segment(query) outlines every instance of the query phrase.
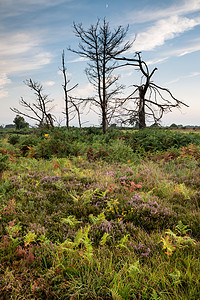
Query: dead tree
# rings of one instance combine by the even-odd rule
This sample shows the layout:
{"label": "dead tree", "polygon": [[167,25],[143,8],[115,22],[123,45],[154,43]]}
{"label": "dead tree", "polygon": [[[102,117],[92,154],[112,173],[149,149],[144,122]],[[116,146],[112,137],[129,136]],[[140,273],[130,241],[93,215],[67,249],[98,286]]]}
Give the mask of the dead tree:
{"label": "dead tree", "polygon": [[54,126],[53,123],[54,119],[51,113],[50,112],[53,108],[53,106],[48,107],[50,106],[48,105],[54,101],[48,98],[48,95],[44,95],[43,92],[43,86],[39,83],[35,81],[31,81],[33,80],[31,79],[25,81],[25,84],[32,90],[33,90],[36,97],[35,102],[31,103],[27,102],[22,96],[19,102],[20,105],[25,108],[24,112],[20,110],[17,108],[10,108],[14,113],[27,117],[37,122],[40,127],[48,126],[46,127],[51,128],[55,127]]}
{"label": "dead tree", "polygon": [[61,72],[62,70],[64,80],[64,84],[62,86],[64,91],[65,103],[65,112],[66,122],[66,126],[69,130],[69,123],[70,119],[69,114],[70,116],[69,106],[69,102],[71,102],[71,101],[69,97],[68,93],[78,86],[78,84],[76,84],[72,87],[68,89],[67,87],[70,81],[70,80],[67,79],[67,69],[65,63],[65,54],[63,49],[62,58],[62,67]]}
{"label": "dead tree", "polygon": [[70,108],[72,116],[71,119],[74,119],[76,115],[77,117],[80,130],[82,128],[81,115],[88,103],[89,99],[83,99],[75,97],[69,96],[69,100]]}
{"label": "dead tree", "polygon": [[[177,99],[172,94],[169,89],[160,86],[156,84],[152,81],[152,77],[155,72],[158,68],[154,68],[151,72],[146,62],[142,60],[141,56],[141,52],[136,52],[136,58],[131,58],[133,59],[122,57],[123,58],[115,57],[115,59],[119,61],[123,61],[124,63],[117,67],[130,66],[137,67],[142,74],[141,83],[138,85],[133,85],[135,89],[130,96],[124,99],[124,107],[122,112],[121,110],[121,119],[126,121],[131,120],[135,120],[139,124],[139,128],[146,128],[146,119],[149,118],[153,119],[154,123],[158,124],[162,117],[164,113],[170,112],[174,108],[179,108],[183,105],[188,107],[188,105]],[[134,104],[133,108],[130,107]]]}
{"label": "dead tree", "polygon": [[119,26],[112,32],[109,26],[109,24],[104,18],[102,26],[99,19],[95,25],[91,25],[89,29],[87,30],[83,28],[82,24],[74,24],[74,29],[76,36],[80,39],[79,48],[78,50],[68,49],[71,51],[89,60],[88,67],[85,71],[89,81],[93,86],[96,92],[96,96],[92,100],[93,104],[97,107],[100,113],[102,122],[103,133],[106,133],[109,124],[114,112],[120,105],[120,101],[118,96],[123,90],[124,86],[116,84],[118,83],[119,76],[114,75],[113,71],[114,71],[117,63],[112,59],[127,51],[133,45],[129,42],[123,43],[127,33],[128,27],[124,29],[123,27]]}

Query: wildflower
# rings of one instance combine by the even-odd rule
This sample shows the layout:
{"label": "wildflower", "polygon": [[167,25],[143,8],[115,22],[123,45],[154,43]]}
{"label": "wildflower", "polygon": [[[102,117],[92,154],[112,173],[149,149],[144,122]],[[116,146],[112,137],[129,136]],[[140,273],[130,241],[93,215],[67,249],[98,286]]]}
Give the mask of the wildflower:
{"label": "wildflower", "polygon": [[45,134],[45,138],[47,139],[51,138],[49,136],[49,134]]}

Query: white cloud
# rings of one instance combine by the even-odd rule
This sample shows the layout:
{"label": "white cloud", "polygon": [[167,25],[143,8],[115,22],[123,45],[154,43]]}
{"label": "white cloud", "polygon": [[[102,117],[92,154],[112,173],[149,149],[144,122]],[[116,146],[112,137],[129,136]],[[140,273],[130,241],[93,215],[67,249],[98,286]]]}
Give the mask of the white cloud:
{"label": "white cloud", "polygon": [[1,87],[7,84],[11,83],[11,81],[7,76],[5,73],[3,74],[1,74],[0,77],[0,87]]}
{"label": "white cloud", "polygon": [[200,72],[193,72],[187,76],[184,77],[186,78],[190,78],[195,77],[200,75]]}
{"label": "white cloud", "polygon": [[0,57],[4,56],[21,54],[26,52],[30,50],[32,48],[36,46],[37,46],[38,42],[34,36],[30,34],[29,35],[24,33],[15,33],[11,34],[7,34],[3,36],[2,35],[0,36],[1,40],[0,55]]}
{"label": "white cloud", "polygon": [[43,66],[50,63],[51,59],[51,54],[49,53],[39,53],[41,54],[36,54],[31,57],[32,56],[20,57],[10,57],[12,58],[7,57],[6,61],[1,61],[1,57],[0,60],[0,73],[3,72],[3,73],[6,72],[9,74],[18,73],[22,73],[25,71],[40,69]]}
{"label": "white cloud", "polygon": [[11,83],[11,80],[7,77],[6,73],[2,73],[4,74],[0,74],[0,99],[5,97],[5,95],[6,97],[8,93],[7,90],[4,89],[4,88],[6,85]]}
{"label": "white cloud", "polygon": [[[67,72],[66,74],[68,78],[68,79],[72,77],[72,73]],[[56,72],[58,73],[56,74],[63,76],[63,72],[60,70]]]}
{"label": "white cloud", "polygon": [[79,58],[72,60],[66,62],[70,63],[74,63],[81,62],[88,61],[88,59],[84,57],[79,57]]}
{"label": "white cloud", "polygon": [[187,45],[180,48],[176,48],[173,50],[168,52],[167,55],[172,56],[181,56],[179,57],[186,55],[200,50],[200,38],[198,38],[194,40],[189,40],[187,41]]}
{"label": "white cloud", "polygon": [[0,36],[1,41],[0,54],[0,98],[6,97],[8,93],[5,89],[6,84],[10,83],[8,76],[12,75],[15,73],[19,73],[23,74],[23,72],[33,70],[39,69],[43,66],[49,64],[51,61],[52,55],[48,52],[44,51],[40,45],[41,43],[40,37],[33,33],[28,33],[21,32],[17,33],[1,33]]}
{"label": "white cloud", "polygon": [[200,76],[200,72],[191,72],[190,74],[183,76],[181,76],[175,79],[168,82],[166,83],[168,84],[172,84],[177,82],[181,80],[182,79],[192,78],[195,77]]}
{"label": "white cloud", "polygon": [[191,46],[187,48],[179,50],[177,51],[180,52],[176,55],[180,56],[184,56],[184,55],[192,53],[200,50],[200,44],[192,47]]}
{"label": "white cloud", "polygon": [[47,82],[43,82],[43,85],[47,86],[51,86],[55,85],[55,82],[53,81],[45,81]]}
{"label": "white cloud", "polygon": [[123,73],[121,74],[121,78],[124,78],[129,77],[133,75],[133,71],[129,71],[131,72]]}
{"label": "white cloud", "polygon": [[191,19],[184,17],[172,16],[172,17],[165,19],[157,21],[156,24],[151,27],[144,32],[139,33],[135,41],[131,50],[132,52],[137,51],[145,51],[154,50],[156,46],[160,46],[164,44],[166,40],[169,40],[186,31],[190,30],[196,26],[200,24],[200,18],[196,19]]}
{"label": "white cloud", "polygon": [[[200,0],[193,0],[187,1],[189,0],[182,1],[182,0],[164,9],[158,9],[157,7],[153,7],[152,2],[150,7],[144,7],[144,9],[139,11],[131,11],[127,16],[126,21],[127,19],[129,23],[141,23],[158,20],[160,19],[169,17],[174,16],[180,16],[189,14],[200,10]],[[167,0],[166,3],[167,5]]]}
{"label": "white cloud", "polygon": [[158,59],[145,62],[148,64],[146,65],[153,65],[158,64],[167,60],[168,60],[169,57],[165,57]]}
{"label": "white cloud", "polygon": [[1,4],[0,2],[1,7],[0,14],[2,17],[3,18],[9,17],[18,16],[30,11],[32,12],[37,10],[42,7],[50,7],[58,5],[62,3],[69,2],[73,1],[71,0],[24,0],[5,0],[7,1],[0,0]]}
{"label": "white cloud", "polygon": [[50,63],[52,55],[48,52],[46,52],[40,47],[41,42],[39,37],[36,37],[36,34],[30,33],[29,34],[25,33],[12,33],[10,34],[1,34],[0,37],[1,41],[0,56],[0,72],[1,74],[5,73],[22,72],[25,70],[29,70],[38,69],[45,65]]}
{"label": "white cloud", "polygon": [[72,96],[77,97],[81,97],[86,98],[92,96],[93,96],[94,92],[94,88],[92,84],[88,83],[88,84],[81,88],[77,88],[72,92],[71,93]]}

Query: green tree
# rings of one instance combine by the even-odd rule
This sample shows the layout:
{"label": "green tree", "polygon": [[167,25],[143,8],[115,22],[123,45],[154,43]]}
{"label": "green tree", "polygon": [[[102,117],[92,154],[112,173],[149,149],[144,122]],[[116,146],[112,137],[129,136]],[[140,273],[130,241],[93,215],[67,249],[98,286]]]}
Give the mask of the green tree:
{"label": "green tree", "polygon": [[18,129],[16,130],[29,127],[29,124],[25,121],[23,117],[19,115],[16,115],[16,116],[13,122],[15,124],[15,128]]}

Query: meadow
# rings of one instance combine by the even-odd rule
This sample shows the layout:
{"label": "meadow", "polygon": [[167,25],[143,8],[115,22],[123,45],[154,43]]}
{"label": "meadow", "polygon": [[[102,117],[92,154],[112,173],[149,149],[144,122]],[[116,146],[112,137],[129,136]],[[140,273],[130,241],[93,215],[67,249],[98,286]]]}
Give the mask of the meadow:
{"label": "meadow", "polygon": [[51,131],[35,129],[31,133],[15,132],[2,135],[0,142],[0,293],[0,299],[113,299],[196,300],[200,299],[200,259],[199,255],[200,245],[200,135],[196,133],[185,133],[159,129],[132,130],[122,131],[111,129],[104,136],[98,128],[74,129],[55,128]]}

